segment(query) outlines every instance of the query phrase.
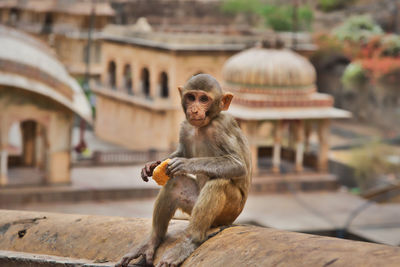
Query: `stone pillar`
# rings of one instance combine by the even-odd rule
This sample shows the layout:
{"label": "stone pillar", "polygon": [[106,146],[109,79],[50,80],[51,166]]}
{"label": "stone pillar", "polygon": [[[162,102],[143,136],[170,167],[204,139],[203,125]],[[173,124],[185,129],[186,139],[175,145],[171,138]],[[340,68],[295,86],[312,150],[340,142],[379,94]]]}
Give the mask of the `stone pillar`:
{"label": "stone pillar", "polygon": [[8,184],[8,154],[7,149],[8,139],[8,134],[3,127],[3,130],[0,124],[0,187]]}
{"label": "stone pillar", "polygon": [[328,119],[324,119],[320,121],[319,120],[318,127],[319,150],[318,161],[318,170],[322,172],[326,172],[328,168],[328,160],[329,144],[328,140],[329,136],[329,128],[330,122]]}
{"label": "stone pillar", "polygon": [[159,98],[158,97],[159,76],[160,75],[158,70],[155,66],[151,66],[149,68],[150,93],[150,97],[153,99]]}
{"label": "stone pillar", "polygon": [[312,131],[312,121],[305,121],[305,152],[308,153],[310,152],[310,138]]}
{"label": "stone pillar", "polygon": [[302,172],[303,170],[304,147],[304,122],[305,121],[301,120],[297,123],[295,130],[296,130],[296,151],[295,164],[295,168],[296,172]]}
{"label": "stone pillar", "polygon": [[250,145],[250,149],[252,160],[252,166],[253,174],[258,174],[259,171],[258,166],[258,146],[254,144],[252,145]]}
{"label": "stone pillar", "polygon": [[44,128],[43,126],[38,124],[37,127],[36,131],[35,146],[35,166],[38,167],[42,168],[44,163],[44,152],[45,154],[44,148],[45,144],[44,135]]}
{"label": "stone pillar", "polygon": [[249,143],[252,162],[252,170],[253,174],[258,174],[259,171],[258,166],[258,145],[256,141],[257,125],[258,127],[257,122],[251,121],[242,121],[241,124],[241,128],[244,134],[248,139]]}
{"label": "stone pillar", "polygon": [[140,79],[140,67],[138,63],[132,62],[132,66],[131,64],[132,70],[131,68],[132,74],[132,89],[133,95],[137,95],[139,93]]}
{"label": "stone pillar", "polygon": [[272,169],[273,173],[279,173],[280,171],[281,151],[282,134],[283,124],[281,120],[280,120],[275,123],[274,143],[273,152],[272,165],[273,165]]}
{"label": "stone pillar", "polygon": [[5,147],[1,147],[0,152],[0,187],[8,184],[8,161],[7,163],[8,157],[8,153]]}

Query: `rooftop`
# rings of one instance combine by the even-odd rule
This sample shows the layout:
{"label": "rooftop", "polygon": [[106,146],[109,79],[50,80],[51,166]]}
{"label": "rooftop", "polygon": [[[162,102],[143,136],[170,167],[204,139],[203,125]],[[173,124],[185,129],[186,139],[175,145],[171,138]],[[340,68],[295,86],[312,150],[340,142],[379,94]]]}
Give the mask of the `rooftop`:
{"label": "rooftop", "polygon": [[75,79],[70,76],[62,64],[51,51],[48,46],[28,35],[13,29],[0,25],[0,84],[12,87],[20,88],[40,94],[50,98],[62,104],[90,122],[91,120],[91,110],[88,102],[81,88]]}
{"label": "rooftop", "polygon": [[[163,50],[178,51],[240,51],[246,48],[254,46],[260,40],[265,39],[274,40],[279,37],[284,42],[287,47],[291,46],[292,37],[284,33],[260,32],[255,32],[245,35],[241,35],[217,33],[187,33],[173,32],[143,31],[139,30],[136,24],[132,25],[108,25],[103,31],[103,39],[108,41],[124,43]],[[297,50],[303,50],[307,51],[315,49],[311,42],[311,38],[309,34],[303,33],[298,33],[298,39]]]}
{"label": "rooftop", "polygon": [[0,7],[7,8],[15,8],[25,10],[30,10],[36,12],[52,12],[67,13],[77,15],[90,15],[93,7],[97,15],[109,16],[113,16],[115,13],[111,6],[109,2],[105,1],[76,0],[61,1],[59,0],[39,0],[41,1],[33,0],[2,0],[0,3]]}

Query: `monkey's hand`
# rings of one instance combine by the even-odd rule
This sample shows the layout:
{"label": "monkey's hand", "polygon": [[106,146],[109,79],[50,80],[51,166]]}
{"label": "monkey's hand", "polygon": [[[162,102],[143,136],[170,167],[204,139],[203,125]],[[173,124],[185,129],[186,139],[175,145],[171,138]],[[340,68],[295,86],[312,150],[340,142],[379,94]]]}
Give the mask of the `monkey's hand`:
{"label": "monkey's hand", "polygon": [[184,174],[192,173],[193,172],[189,159],[185,158],[178,157],[171,159],[170,163],[169,161],[166,171],[166,174],[171,177],[173,177],[177,175]]}
{"label": "monkey's hand", "polygon": [[160,161],[153,161],[155,162],[150,162],[146,164],[145,164],[144,168],[142,168],[141,172],[141,176],[143,180],[143,181],[147,182],[149,181],[148,177],[152,176],[153,174],[154,169],[162,162]]}

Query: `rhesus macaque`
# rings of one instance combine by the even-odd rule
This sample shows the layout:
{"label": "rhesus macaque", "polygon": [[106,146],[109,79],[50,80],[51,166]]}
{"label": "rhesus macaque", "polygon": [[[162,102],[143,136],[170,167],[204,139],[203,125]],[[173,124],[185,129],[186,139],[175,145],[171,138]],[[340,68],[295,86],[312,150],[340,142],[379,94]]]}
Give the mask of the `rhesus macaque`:
{"label": "rhesus macaque", "polygon": [[[184,87],[179,87],[182,105],[187,119],[181,125],[178,149],[169,156],[172,160],[168,163],[167,174],[171,177],[159,193],[154,208],[151,234],[148,240],[124,256],[116,266],[127,266],[130,261],[140,256],[144,256],[147,265],[152,265],[154,254],[166,234],[169,222],[178,208],[191,215],[187,229],[174,247],[165,252],[157,266],[177,266],[185,260],[206,238],[207,230],[214,226],[222,226],[232,224],[242,211],[247,198],[251,180],[251,159],[247,142],[234,118],[228,114],[220,112],[229,108],[233,95],[229,93],[223,93],[220,86],[215,78],[206,74],[198,74],[189,79]],[[160,161],[145,164],[141,174],[143,180],[147,181]]]}

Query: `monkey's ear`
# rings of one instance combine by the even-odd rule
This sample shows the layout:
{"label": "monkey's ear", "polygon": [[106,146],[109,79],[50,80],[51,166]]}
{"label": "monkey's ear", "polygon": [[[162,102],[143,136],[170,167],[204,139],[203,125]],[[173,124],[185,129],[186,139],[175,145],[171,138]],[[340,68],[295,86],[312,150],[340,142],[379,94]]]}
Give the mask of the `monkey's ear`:
{"label": "monkey's ear", "polygon": [[220,103],[220,107],[222,111],[224,111],[228,110],[229,107],[233,97],[233,94],[231,93],[225,93],[222,98]]}
{"label": "monkey's ear", "polygon": [[182,86],[178,86],[178,89],[181,97],[182,97],[183,91],[184,88]]}

